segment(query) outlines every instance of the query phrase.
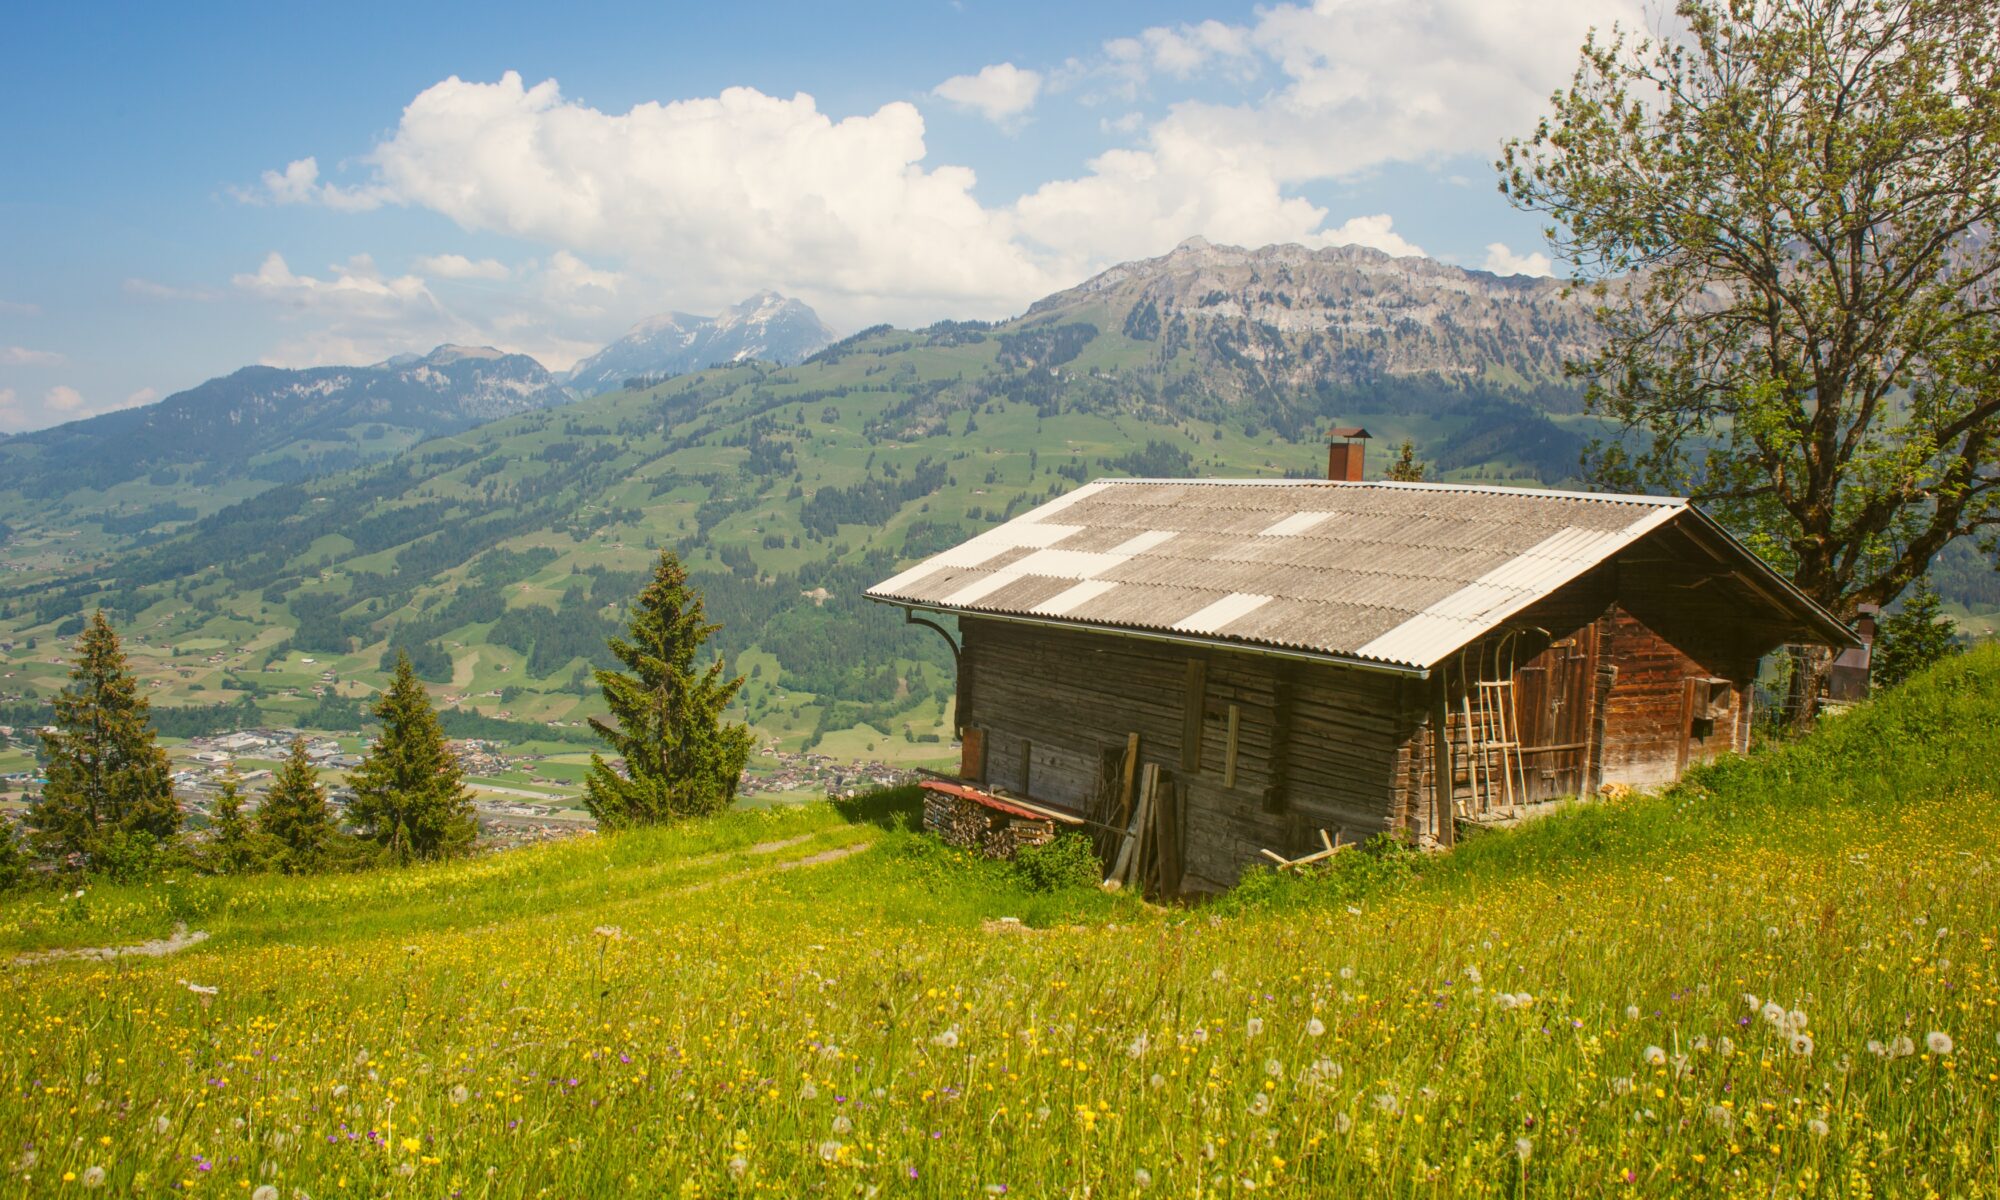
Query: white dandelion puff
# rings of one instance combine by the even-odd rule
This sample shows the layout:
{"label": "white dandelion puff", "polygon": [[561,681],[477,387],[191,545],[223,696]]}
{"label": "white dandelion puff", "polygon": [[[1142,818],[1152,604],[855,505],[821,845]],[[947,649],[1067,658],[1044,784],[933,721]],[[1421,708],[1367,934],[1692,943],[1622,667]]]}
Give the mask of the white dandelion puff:
{"label": "white dandelion puff", "polygon": [[1530,1159],[1533,1151],[1533,1141],[1525,1136],[1515,1139],[1514,1146],[1514,1151],[1517,1158],[1524,1163]]}
{"label": "white dandelion puff", "polygon": [[931,1039],[934,1045],[944,1048],[955,1048],[959,1043],[959,1035],[958,1028],[954,1025]]}
{"label": "white dandelion puff", "polygon": [[1141,1190],[1150,1189],[1153,1181],[1151,1173],[1146,1169],[1142,1167],[1136,1169],[1134,1173],[1134,1185]]}
{"label": "white dandelion puff", "polygon": [[89,1167],[82,1173],[81,1180],[83,1187],[93,1189],[101,1186],[105,1183],[106,1172],[102,1167],[93,1165]]}
{"label": "white dandelion puff", "polygon": [[1308,1020],[1305,1028],[1308,1036],[1315,1038],[1323,1036],[1326,1031],[1324,1023],[1316,1016]]}
{"label": "white dandelion puff", "polygon": [[251,1192],[251,1200],[279,1200],[279,1194],[277,1188],[272,1185],[266,1184],[258,1187]]}
{"label": "white dandelion puff", "polygon": [[1248,1107],[1249,1114],[1259,1117],[1266,1115],[1270,1110],[1271,1103],[1269,1095],[1261,1091],[1255,1094]]}
{"label": "white dandelion puff", "polygon": [[1246,1021],[1245,1031],[1248,1038],[1255,1038],[1261,1035],[1264,1030],[1264,1022],[1262,1018],[1252,1017]]}
{"label": "white dandelion puff", "polygon": [[1807,1130],[1816,1138],[1825,1138],[1830,1133],[1830,1128],[1827,1122],[1818,1118],[1813,1118],[1807,1122]]}
{"label": "white dandelion puff", "polygon": [[732,1176],[740,1178],[747,1172],[748,1164],[747,1159],[739,1153],[728,1160],[727,1167]]}
{"label": "white dandelion puff", "polygon": [[1808,1058],[1813,1055],[1815,1044],[1813,1038],[1809,1035],[1802,1033],[1796,1033],[1791,1036],[1789,1047],[1792,1053],[1797,1057]]}
{"label": "white dandelion puff", "polygon": [[1939,1031],[1932,1031],[1927,1034],[1925,1039],[1927,1048],[1932,1054],[1940,1056],[1948,1056],[1952,1054],[1954,1047],[1953,1039],[1947,1034]]}
{"label": "white dandelion puff", "polygon": [[1644,1061],[1650,1065],[1657,1066],[1664,1065],[1667,1060],[1667,1056],[1664,1049],[1656,1045],[1649,1045],[1644,1049],[1643,1054]]}
{"label": "white dandelion puff", "polygon": [[822,1160],[830,1163],[836,1160],[842,1148],[841,1142],[828,1140],[821,1143],[818,1148],[819,1155]]}
{"label": "white dandelion puff", "polygon": [[835,1117],[831,1124],[831,1131],[836,1134],[844,1135],[850,1132],[853,1127],[852,1120],[843,1114]]}
{"label": "white dandelion puff", "polygon": [[1639,1019],[1641,1015],[1641,1009],[1635,1004],[1626,1006],[1625,1012],[1626,1018],[1630,1021],[1635,1021]]}

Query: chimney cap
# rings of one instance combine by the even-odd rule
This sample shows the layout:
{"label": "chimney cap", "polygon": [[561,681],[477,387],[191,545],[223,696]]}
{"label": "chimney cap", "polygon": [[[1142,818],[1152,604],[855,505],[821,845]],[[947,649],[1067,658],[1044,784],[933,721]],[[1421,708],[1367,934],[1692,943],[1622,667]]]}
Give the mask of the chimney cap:
{"label": "chimney cap", "polygon": [[1329,432],[1330,437],[1353,439],[1370,439],[1371,435],[1365,428],[1354,426],[1339,426],[1334,428]]}

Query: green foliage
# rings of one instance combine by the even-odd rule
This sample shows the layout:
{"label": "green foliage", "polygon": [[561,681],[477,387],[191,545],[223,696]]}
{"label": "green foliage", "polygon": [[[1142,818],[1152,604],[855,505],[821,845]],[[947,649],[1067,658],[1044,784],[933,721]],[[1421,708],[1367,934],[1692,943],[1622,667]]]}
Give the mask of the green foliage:
{"label": "green foliage", "polygon": [[1349,905],[1365,898],[1393,895],[1414,882],[1424,856],[1391,835],[1377,835],[1356,849],[1343,852],[1309,868],[1282,872],[1259,863],[1246,869],[1237,886],[1216,902],[1215,910],[1222,913],[1285,912]]}
{"label": "green foliage", "polygon": [[406,656],[398,658],[391,683],[373,710],[383,728],[358,769],[348,778],[355,795],[347,814],[362,835],[384,848],[395,863],[446,858],[468,853],[477,833],[470,792],[463,785],[461,768],[444,737],[434,707]]}
{"label": "green foliage", "polygon": [[1385,479],[1397,482],[1422,482],[1425,477],[1425,464],[1417,459],[1414,442],[1406,438],[1400,444],[1397,451],[1397,456],[1385,473]]}
{"label": "green foliage", "polygon": [[118,884],[130,884],[151,878],[157,873],[162,862],[164,847],[152,834],[143,830],[114,829],[100,841],[99,848],[91,857],[91,867],[94,874]]}
{"label": "green foliage", "polygon": [[1043,845],[1023,848],[1016,854],[1012,865],[1023,886],[1034,892],[1049,893],[1078,888],[1097,888],[1101,882],[1103,869],[1087,836],[1074,832],[1064,832]]}
{"label": "green foliage", "polygon": [[652,824],[717,813],[731,804],[752,742],[746,727],[723,723],[722,712],[743,682],[740,676],[726,680],[721,659],[699,672],[695,657],[717,626],[707,623],[701,595],[688,586],[686,572],[672,552],[662,552],[653,579],[631,608],[627,638],[611,638],[610,648],[627,672],[595,672],[613,722],[591,719],[592,726],[623,760],[622,772],[594,754],[585,787],[584,805],[607,829]]}
{"label": "green foliage", "polygon": [[1941,601],[1926,579],[1919,579],[1898,610],[1885,616],[1880,624],[1871,659],[1871,681],[1880,686],[1894,686],[1936,663],[1963,650],[1956,637],[1954,622],[1941,612]]}
{"label": "green foliage", "polygon": [[251,839],[251,830],[242,810],[241,777],[232,763],[223,776],[213,808],[211,847],[213,871],[233,875],[256,867],[256,856]]}
{"label": "green foliage", "polygon": [[1621,33],[1586,41],[1575,77],[1533,135],[1505,146],[1502,189],[1521,207],[1548,216],[1556,249],[1594,288],[1609,343],[1577,369],[1590,380],[1589,403],[1631,436],[1595,454],[1599,482],[1631,491],[1641,484],[1694,495],[1783,566],[1806,593],[1841,616],[1900,594],[1953,539],[2000,524],[2000,481],[1991,447],[2000,434],[2000,390],[1991,289],[2000,251],[2000,29],[1990,5],[1951,0],[1814,5],[1682,0],[1675,24],[1688,32],[1658,40]]}
{"label": "green foliage", "polygon": [[26,881],[28,873],[28,857],[19,840],[12,822],[0,818],[0,894],[18,887]]}
{"label": "green foliage", "polygon": [[259,831],[274,841],[279,849],[278,865],[289,874],[304,874],[320,869],[336,831],[328,799],[308,756],[304,737],[295,737],[288,758],[280,768],[257,813]]}
{"label": "green foliage", "polygon": [[101,611],[95,614],[76,647],[70,686],[54,697],[54,728],[42,734],[47,782],[27,819],[38,847],[47,857],[91,859],[114,834],[144,834],[157,843],[175,836],[182,817],[173,796],[168,759],[155,741],[146,698],[140,694],[114,631]]}

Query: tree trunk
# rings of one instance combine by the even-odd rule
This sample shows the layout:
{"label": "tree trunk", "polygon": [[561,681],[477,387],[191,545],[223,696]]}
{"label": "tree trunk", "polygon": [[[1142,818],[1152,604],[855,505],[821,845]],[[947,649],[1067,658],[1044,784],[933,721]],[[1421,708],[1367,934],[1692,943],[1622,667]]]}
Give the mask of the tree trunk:
{"label": "tree trunk", "polygon": [[1795,732],[1804,732],[1811,728],[1815,720],[1819,701],[1824,694],[1833,658],[1827,647],[1815,645],[1789,647],[1792,671],[1788,681],[1784,716],[1787,725]]}

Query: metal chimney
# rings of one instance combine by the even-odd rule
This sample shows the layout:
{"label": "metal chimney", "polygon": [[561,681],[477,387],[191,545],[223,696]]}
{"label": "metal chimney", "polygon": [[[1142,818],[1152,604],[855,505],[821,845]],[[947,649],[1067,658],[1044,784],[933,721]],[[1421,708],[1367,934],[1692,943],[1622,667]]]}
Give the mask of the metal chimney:
{"label": "metal chimney", "polygon": [[1336,440],[1329,443],[1327,479],[1331,481],[1359,482],[1364,478],[1365,441],[1372,437],[1364,427],[1335,427],[1330,432],[1329,437]]}

